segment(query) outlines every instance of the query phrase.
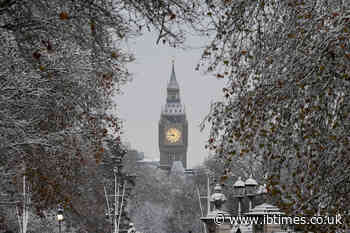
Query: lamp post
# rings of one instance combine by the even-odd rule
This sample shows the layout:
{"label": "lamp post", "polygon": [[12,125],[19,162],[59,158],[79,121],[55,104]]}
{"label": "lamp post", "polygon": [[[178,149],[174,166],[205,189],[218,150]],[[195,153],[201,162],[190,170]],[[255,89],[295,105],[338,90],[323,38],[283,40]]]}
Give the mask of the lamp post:
{"label": "lamp post", "polygon": [[63,210],[62,206],[60,204],[58,205],[57,214],[57,219],[59,223],[59,233],[61,233],[61,223],[64,219]]}
{"label": "lamp post", "polygon": [[217,183],[214,188],[214,193],[211,195],[210,200],[214,205],[214,212],[225,212],[222,209],[223,205],[227,199],[226,198],[224,194],[222,192],[222,186],[218,183]]}
{"label": "lamp post", "polygon": [[[253,199],[256,194],[257,194],[256,189],[258,185],[256,181],[253,178],[251,174],[250,177],[244,182],[240,176],[236,182],[235,182],[233,186],[234,192],[235,197],[238,198],[238,216],[241,216],[242,212],[242,200],[244,197],[248,197],[249,201],[249,212],[253,207]],[[239,223],[239,224],[236,229],[231,232],[251,232],[251,226],[245,224]]]}
{"label": "lamp post", "polygon": [[249,199],[249,211],[252,210],[253,206],[253,202],[254,196],[258,195],[257,194],[257,189],[258,185],[256,181],[253,178],[251,174],[250,177],[245,181],[246,195]]}
{"label": "lamp post", "polygon": [[244,180],[243,182],[240,176],[236,182],[235,182],[233,186],[234,190],[234,194],[238,199],[238,216],[242,215],[241,214],[241,204],[242,200],[245,195],[245,185]]}
{"label": "lamp post", "polygon": [[239,177],[237,181],[233,185],[235,197],[239,198],[238,199],[238,214],[240,217],[242,209],[241,205],[242,201],[242,200],[244,197],[248,197],[249,201],[249,212],[253,207],[253,200],[255,195],[256,197],[257,193],[257,189],[258,185],[256,181],[253,178],[251,174],[250,176],[245,182]]}
{"label": "lamp post", "polygon": [[[209,209],[209,211],[205,217],[201,217],[201,219],[206,225],[206,232],[211,233],[223,233],[227,232],[228,233],[227,230],[231,229],[230,223],[228,222],[226,217],[227,216],[229,215],[227,211],[224,210],[224,204],[227,199],[223,192],[222,187],[223,186],[217,183],[214,187],[212,194],[208,197],[209,200],[213,208],[211,212]],[[215,220],[218,215],[218,214],[223,217],[223,224],[217,224],[216,220]]]}

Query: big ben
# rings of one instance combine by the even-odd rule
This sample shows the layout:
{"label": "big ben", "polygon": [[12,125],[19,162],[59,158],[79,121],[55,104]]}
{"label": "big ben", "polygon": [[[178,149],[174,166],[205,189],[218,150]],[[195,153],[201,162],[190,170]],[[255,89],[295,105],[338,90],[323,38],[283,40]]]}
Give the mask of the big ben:
{"label": "big ben", "polygon": [[188,135],[188,123],[186,118],[185,109],[181,102],[180,95],[180,90],[179,85],[176,79],[174,64],[174,60],[172,63],[172,69],[169,81],[167,87],[167,92],[166,103],[162,108],[159,123],[159,131],[158,138],[159,142],[160,160],[160,168],[166,170],[170,170],[174,161],[181,161],[184,168],[187,169],[187,157]]}

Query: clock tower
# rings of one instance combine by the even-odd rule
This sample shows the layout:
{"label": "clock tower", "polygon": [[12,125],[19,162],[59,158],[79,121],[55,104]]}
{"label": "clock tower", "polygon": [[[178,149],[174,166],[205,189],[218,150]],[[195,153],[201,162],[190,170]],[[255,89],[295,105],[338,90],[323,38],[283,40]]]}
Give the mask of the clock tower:
{"label": "clock tower", "polygon": [[167,86],[167,93],[166,104],[162,107],[161,114],[159,122],[159,135],[158,133],[159,140],[160,162],[160,168],[166,170],[170,171],[171,168],[174,161],[181,161],[184,168],[187,169],[187,156],[188,134],[188,123],[186,118],[185,109],[181,102],[180,97],[180,91],[178,81],[177,83],[174,67],[174,60],[172,63],[172,69],[170,79]]}

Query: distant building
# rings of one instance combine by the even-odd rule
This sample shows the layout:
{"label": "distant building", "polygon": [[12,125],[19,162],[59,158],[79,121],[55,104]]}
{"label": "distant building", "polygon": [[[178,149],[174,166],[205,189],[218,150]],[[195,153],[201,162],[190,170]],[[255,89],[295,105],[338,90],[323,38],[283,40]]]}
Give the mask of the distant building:
{"label": "distant building", "polygon": [[138,160],[143,160],[144,158],[144,153],[142,152],[140,152],[134,149],[130,149],[130,151],[129,149],[126,156],[129,157],[135,158],[138,162]]}
{"label": "distant building", "polygon": [[170,173],[173,174],[178,174],[183,175],[185,174],[185,170],[181,161],[174,161],[172,165]]}
{"label": "distant building", "polygon": [[167,93],[166,104],[162,109],[158,127],[159,129],[158,142],[159,140],[160,162],[160,168],[169,172],[171,169],[175,161],[182,161],[183,168],[187,169],[187,157],[188,135],[188,123],[186,118],[185,109],[181,102],[180,97],[180,90],[179,85],[176,79],[174,64],[173,61],[171,75],[167,87]]}
{"label": "distant building", "polygon": [[144,158],[142,160],[138,160],[137,163],[139,166],[143,166],[155,168],[155,169],[158,168],[159,168],[160,164],[159,166],[159,161],[157,160],[155,160]]}

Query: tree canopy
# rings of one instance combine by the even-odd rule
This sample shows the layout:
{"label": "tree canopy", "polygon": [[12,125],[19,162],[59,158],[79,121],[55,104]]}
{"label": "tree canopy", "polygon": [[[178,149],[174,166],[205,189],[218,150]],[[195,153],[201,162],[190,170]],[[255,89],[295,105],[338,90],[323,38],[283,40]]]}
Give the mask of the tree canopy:
{"label": "tree canopy", "polygon": [[[249,156],[254,158],[262,164],[265,169],[270,194],[279,197],[279,206],[284,210],[294,215],[346,215],[349,197],[349,172],[350,107],[349,103],[350,73],[349,41],[350,35],[350,5],[348,1],[328,1],[324,0],[314,1],[212,1],[208,8],[212,26],[216,28],[214,39],[204,52],[201,67],[220,78],[228,78],[228,83],[223,89],[226,100],[213,104],[207,120],[211,126],[211,136],[207,146],[215,152],[217,157],[227,162],[240,157]],[[323,227],[312,225],[319,232],[329,232],[331,228],[341,228],[345,226],[330,225]]]}
{"label": "tree canopy", "polygon": [[[185,1],[170,2],[154,1],[142,1],[56,0],[52,1],[36,0],[0,0],[0,149],[1,159],[0,163],[1,173],[1,191],[13,197],[14,193],[21,190],[23,177],[25,174],[30,191],[32,206],[40,216],[44,216],[45,210],[55,208],[60,202],[74,214],[84,216],[89,229],[97,229],[90,218],[92,213],[104,213],[100,210],[85,212],[90,208],[103,207],[103,191],[100,178],[104,175],[95,171],[108,153],[123,153],[120,136],[122,123],[114,111],[116,106],[112,101],[112,96],[120,93],[122,85],[131,78],[126,66],[134,57],[124,50],[123,43],[127,40],[139,35],[146,27],[159,33],[158,41],[167,42],[173,45],[183,42],[181,29],[171,26],[174,22],[179,23],[185,20],[184,10],[189,12]],[[86,203],[96,198],[96,203],[87,207]],[[92,189],[96,191],[85,196],[81,195]],[[112,151],[115,144],[118,151]]]}
{"label": "tree canopy", "polygon": [[[157,42],[168,43],[173,46],[181,44],[190,33],[207,36],[211,40],[204,51],[197,68],[229,81],[223,89],[225,100],[213,104],[206,121],[212,128],[207,147],[212,150],[217,158],[232,165],[236,158],[245,156],[266,170],[269,193],[277,197],[281,208],[291,214],[324,215],[347,214],[349,202],[350,161],[349,157],[350,107],[349,103],[350,59],[350,3],[346,0],[319,0],[315,1],[293,0],[280,1],[272,0],[211,0],[191,1],[155,0],[147,1],[51,0],[0,0],[0,147],[2,172],[15,171],[18,177],[6,181],[11,187],[24,173],[30,181],[34,205],[39,209],[50,207],[60,201],[70,202],[74,187],[85,179],[87,163],[101,161],[106,145],[105,140],[110,133],[118,145],[122,122],[110,112],[113,107],[111,96],[119,93],[121,87],[130,77],[125,65],[134,58],[123,49],[122,43],[148,29],[158,32]],[[326,227],[312,225],[319,232],[327,232],[344,226],[330,225]]]}

